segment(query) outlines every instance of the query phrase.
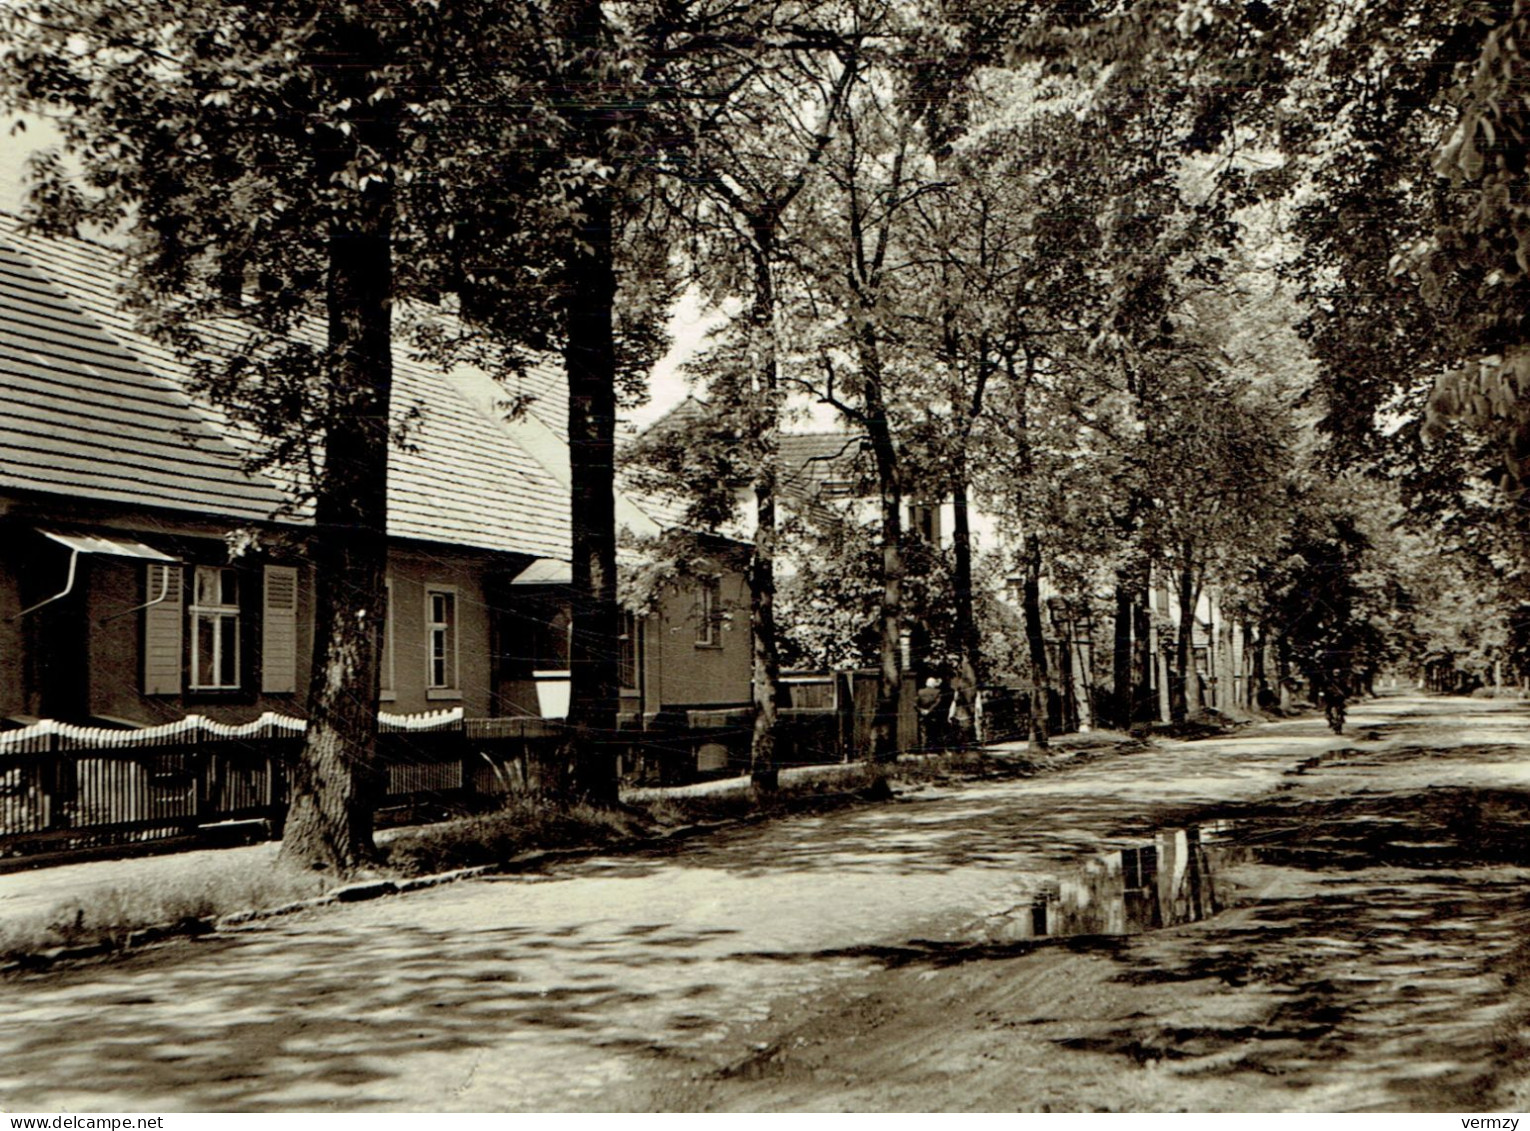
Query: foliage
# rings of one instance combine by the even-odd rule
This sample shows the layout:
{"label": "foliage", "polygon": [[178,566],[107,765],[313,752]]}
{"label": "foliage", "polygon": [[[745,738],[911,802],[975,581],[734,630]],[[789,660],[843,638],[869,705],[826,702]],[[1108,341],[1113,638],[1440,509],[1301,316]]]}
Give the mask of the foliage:
{"label": "foliage", "polygon": [[[468,3],[375,7],[322,0],[263,8],[169,0],[130,6],[102,0],[67,0],[46,5],[9,4],[3,17],[4,101],[50,113],[63,133],[70,158],[46,151],[33,158],[35,218],[49,228],[123,230],[132,265],[130,298],[146,325],[196,358],[204,392],[265,440],[259,462],[295,465],[317,490],[325,431],[351,409],[348,392],[333,378],[324,311],[329,247],[337,226],[352,223],[360,200],[382,193],[394,201],[392,294],[398,301],[434,297],[455,281],[444,265],[462,254],[471,224],[442,205],[454,198],[443,186],[469,191],[486,173],[470,163],[487,148],[500,155],[526,143],[534,123],[522,115],[507,123],[489,110],[465,114],[465,74],[476,60],[519,51],[531,30],[493,5]],[[350,79],[322,62],[341,34],[371,42],[372,66]],[[502,106],[524,103],[525,93],[497,91]]]}
{"label": "foliage", "polygon": [[817,671],[875,667],[879,644],[877,617],[881,599],[880,556],[874,531],[867,525],[836,515],[820,517],[818,521],[795,519],[785,529],[785,537],[794,548],[793,570],[780,581],[778,596],[779,615],[784,629],[781,640],[783,665]]}
{"label": "foliage", "polygon": [[1289,489],[1287,527],[1277,549],[1256,566],[1244,591],[1254,618],[1275,627],[1285,656],[1304,678],[1323,684],[1334,670],[1364,686],[1378,673],[1390,669],[1410,651],[1416,596],[1408,566],[1418,560],[1406,534],[1396,528],[1403,511],[1386,491],[1352,474],[1336,482],[1317,479],[1293,482]]}
{"label": "foliage", "polygon": [[[791,520],[784,534],[792,549],[779,587],[784,665],[816,671],[876,667],[879,655],[882,590],[880,582],[880,523],[857,517],[854,506],[842,512],[819,509]],[[902,553],[907,564],[903,622],[912,635],[914,664],[927,671],[954,672],[960,667],[953,632],[956,611],[949,556],[917,535],[905,533]],[[1022,666],[1019,657],[1020,629],[1002,596],[1005,574],[1001,555],[990,555],[978,564],[974,604],[987,642],[980,682],[1013,679]]]}

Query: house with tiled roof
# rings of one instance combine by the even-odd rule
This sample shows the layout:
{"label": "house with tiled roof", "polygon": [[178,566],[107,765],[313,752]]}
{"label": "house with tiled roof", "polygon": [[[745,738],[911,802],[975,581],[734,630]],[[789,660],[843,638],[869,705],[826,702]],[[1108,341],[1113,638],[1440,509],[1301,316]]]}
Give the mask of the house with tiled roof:
{"label": "house with tiled roof", "polygon": [[[877,512],[877,477],[869,439],[864,432],[840,429],[809,432],[781,432],[777,438],[777,491],[781,506],[786,512],[833,514],[852,513],[866,522],[874,519]],[[909,502],[904,518],[907,529],[918,532],[937,545],[949,544],[950,502]],[[683,429],[708,411],[706,403],[690,395],[649,427],[649,432],[674,428]]]}
{"label": "house with tiled roof", "polygon": [[[619,674],[623,725],[640,728],[687,717],[695,711],[746,710],[751,702],[751,652],[745,567],[746,551],[732,538],[714,535],[708,539],[715,549],[707,576],[670,587],[642,610],[623,609]],[[502,382],[475,371],[453,371],[458,390],[494,420],[516,447],[533,456],[567,492],[571,479],[567,430],[567,396],[561,373],[548,366],[533,366]],[[513,579],[505,606],[527,611],[527,623],[552,624],[550,631],[532,630],[525,654],[506,665],[506,701],[525,708],[558,701],[560,683],[566,682],[567,589],[572,575],[567,562],[543,560]],[[616,493],[616,522],[627,544],[619,549],[619,569],[637,568],[642,553],[635,546],[688,525],[683,507],[674,500],[623,483]]]}
{"label": "house with tiled roof", "polygon": [[[0,215],[0,685],[0,718],[13,724],[41,717],[140,725],[194,714],[234,722],[268,711],[302,715],[312,643],[312,574],[307,562],[308,519],[279,483],[245,469],[251,441],[188,393],[190,372],[177,356],[137,331],[119,296],[120,258],[114,249],[85,240],[43,237]],[[381,699],[399,714],[459,706],[470,716],[556,713],[557,695],[539,694],[536,672],[556,674],[566,622],[530,594],[566,588],[570,540],[565,390],[558,369],[543,364],[506,383],[504,394],[532,404],[509,421],[484,396],[496,383],[473,369],[449,370],[423,363],[395,349],[394,406],[409,441],[390,452],[388,610],[383,649]],[[691,698],[747,699],[747,677],[722,692],[702,682]],[[700,623],[684,626],[697,640],[719,631],[720,618],[703,609]],[[220,344],[238,348],[231,330]]]}

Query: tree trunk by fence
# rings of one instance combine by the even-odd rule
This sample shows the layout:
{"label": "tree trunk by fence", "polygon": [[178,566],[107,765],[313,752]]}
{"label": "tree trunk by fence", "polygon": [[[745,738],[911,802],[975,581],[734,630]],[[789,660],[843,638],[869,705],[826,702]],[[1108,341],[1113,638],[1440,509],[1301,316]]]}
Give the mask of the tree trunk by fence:
{"label": "tree trunk by fence", "polygon": [[898,456],[882,388],[883,374],[879,337],[868,318],[858,332],[858,357],[863,383],[864,421],[871,443],[878,483],[881,539],[882,589],[879,618],[879,680],[877,713],[874,729],[874,760],[893,760],[897,757],[900,700],[902,692],[902,646],[904,561],[902,551],[902,517],[903,495]]}
{"label": "tree trunk by fence", "polygon": [[292,796],[280,855],[301,865],[348,874],[375,861],[372,829],[373,771],[376,749],[379,627],[383,616],[392,371],[391,330],[393,196],[381,182],[360,193],[354,218],[335,221],[329,240],[328,307],[331,392],[322,470],[315,501],[315,644],[308,703],[310,721],[301,755],[291,770]]}
{"label": "tree trunk by fence", "polygon": [[778,779],[777,759],[778,699],[780,692],[780,667],[774,611],[776,514],[773,471],[766,469],[756,487],[757,523],[749,570],[752,669],[751,692],[755,709],[750,748],[751,779],[755,788],[770,791],[777,789]]}
{"label": "tree trunk by fence", "polygon": [[956,454],[952,485],[953,513],[952,547],[953,553],[954,641],[958,658],[958,677],[952,690],[960,702],[954,716],[954,736],[957,746],[964,748],[978,740],[975,723],[977,716],[976,706],[981,658],[981,636],[976,616],[973,583],[973,558],[968,493],[968,474],[964,449]]}

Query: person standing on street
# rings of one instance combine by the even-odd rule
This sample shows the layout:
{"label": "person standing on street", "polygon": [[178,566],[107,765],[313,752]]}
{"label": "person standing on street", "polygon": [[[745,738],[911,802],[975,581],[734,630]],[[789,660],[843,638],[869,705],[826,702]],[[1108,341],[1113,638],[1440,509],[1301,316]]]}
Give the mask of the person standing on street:
{"label": "person standing on street", "polygon": [[941,680],[931,675],[916,695],[916,709],[919,719],[921,748],[928,750],[941,748],[944,743],[944,715],[940,709],[945,698]]}

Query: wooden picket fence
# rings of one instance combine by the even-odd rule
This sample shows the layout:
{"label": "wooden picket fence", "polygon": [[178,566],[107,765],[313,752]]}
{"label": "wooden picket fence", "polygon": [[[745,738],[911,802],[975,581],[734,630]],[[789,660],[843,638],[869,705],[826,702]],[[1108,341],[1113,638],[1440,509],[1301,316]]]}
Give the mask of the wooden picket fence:
{"label": "wooden picket fence", "polygon": [[[49,720],[0,733],[0,870],[81,856],[280,835],[289,800],[288,769],[300,753],[306,722],[269,712],[248,723],[231,725],[194,715],[170,724],[139,729],[78,726]],[[538,775],[564,734],[562,720],[529,717],[470,719],[458,708],[408,716],[380,713],[373,805],[380,825],[417,822],[491,807],[509,794],[536,788]],[[753,722],[750,707],[675,709],[612,737],[613,752],[625,780],[647,784],[677,784],[746,768]],[[875,673],[803,675],[789,680],[790,703],[781,707],[777,760],[783,765],[846,761],[869,755],[875,702]],[[899,749],[911,749],[917,738],[909,686],[899,727]]]}
{"label": "wooden picket fence", "polygon": [[[303,720],[268,713],[251,722],[232,726],[194,715],[167,725],[134,730],[76,726],[48,720],[20,729],[0,732],[0,868],[57,857],[189,838],[207,840],[269,836],[280,832],[288,804],[288,769],[298,753],[306,726]],[[557,742],[559,723],[542,719],[465,720],[461,708],[411,716],[380,714],[375,802],[380,822],[423,819],[483,807],[515,787],[516,773],[535,763],[539,747]]]}

